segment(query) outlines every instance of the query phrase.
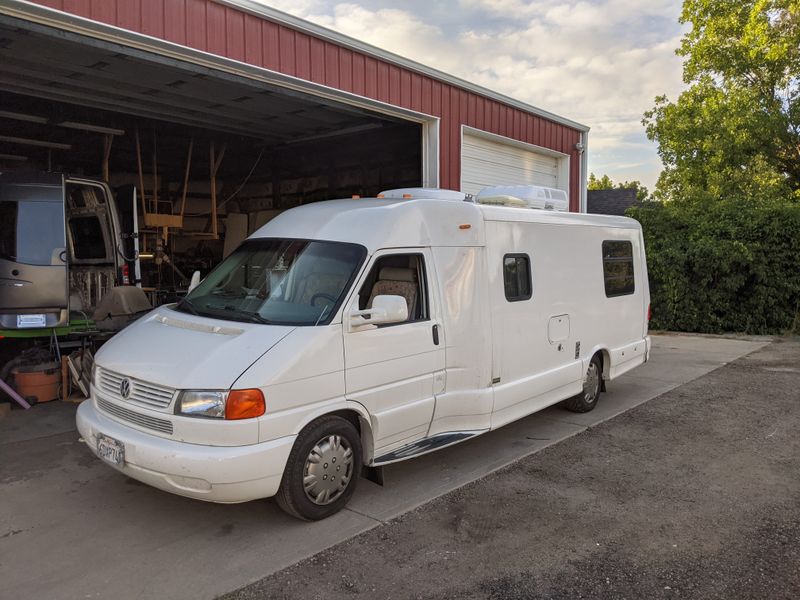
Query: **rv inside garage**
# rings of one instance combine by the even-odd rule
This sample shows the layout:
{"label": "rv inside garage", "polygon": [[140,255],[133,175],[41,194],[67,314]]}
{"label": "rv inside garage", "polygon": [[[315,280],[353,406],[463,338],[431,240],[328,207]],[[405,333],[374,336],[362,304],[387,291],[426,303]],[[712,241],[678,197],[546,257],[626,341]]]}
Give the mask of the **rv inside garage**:
{"label": "rv inside garage", "polygon": [[[145,287],[173,290],[187,285],[186,276],[198,269],[204,274],[248,234],[282,210],[307,202],[354,195],[374,195],[384,188],[422,185],[422,127],[419,123],[165,57],[3,16],[0,20],[0,84],[4,89],[0,111],[0,171],[51,171],[106,180],[117,193],[119,203],[129,203],[133,186],[139,190],[140,246]],[[170,261],[156,260],[162,250]]]}

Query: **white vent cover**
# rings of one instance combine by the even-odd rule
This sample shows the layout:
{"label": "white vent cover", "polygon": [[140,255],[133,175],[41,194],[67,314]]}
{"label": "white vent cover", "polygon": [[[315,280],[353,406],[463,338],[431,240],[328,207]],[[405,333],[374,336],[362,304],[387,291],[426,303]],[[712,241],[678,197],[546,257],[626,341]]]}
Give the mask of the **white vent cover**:
{"label": "white vent cover", "polygon": [[434,188],[400,188],[398,189],[385,190],[378,195],[379,198],[398,199],[433,199],[463,201],[466,199],[466,194],[457,191]]}

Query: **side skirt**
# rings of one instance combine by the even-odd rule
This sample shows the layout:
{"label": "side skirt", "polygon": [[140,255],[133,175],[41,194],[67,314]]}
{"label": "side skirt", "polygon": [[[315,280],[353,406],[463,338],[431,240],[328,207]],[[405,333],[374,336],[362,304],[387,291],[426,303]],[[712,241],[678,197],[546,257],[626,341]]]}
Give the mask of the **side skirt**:
{"label": "side skirt", "polygon": [[483,430],[452,432],[444,432],[412,443],[373,459],[371,466],[379,466],[401,461],[429,453],[434,451],[460,442],[477,436],[490,430],[488,428]]}

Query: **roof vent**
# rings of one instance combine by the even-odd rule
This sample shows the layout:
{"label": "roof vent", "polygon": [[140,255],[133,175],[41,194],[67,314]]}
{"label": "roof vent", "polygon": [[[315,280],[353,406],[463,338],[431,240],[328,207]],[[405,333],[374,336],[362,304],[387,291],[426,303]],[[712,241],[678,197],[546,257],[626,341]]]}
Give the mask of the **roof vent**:
{"label": "roof vent", "polygon": [[524,185],[520,186],[494,186],[485,188],[478,193],[475,199],[477,203],[484,204],[567,212],[569,209],[567,193],[562,190],[540,186]]}
{"label": "roof vent", "polygon": [[430,199],[447,200],[464,201],[466,198],[466,194],[457,191],[434,188],[401,188],[382,191],[378,196],[389,199]]}

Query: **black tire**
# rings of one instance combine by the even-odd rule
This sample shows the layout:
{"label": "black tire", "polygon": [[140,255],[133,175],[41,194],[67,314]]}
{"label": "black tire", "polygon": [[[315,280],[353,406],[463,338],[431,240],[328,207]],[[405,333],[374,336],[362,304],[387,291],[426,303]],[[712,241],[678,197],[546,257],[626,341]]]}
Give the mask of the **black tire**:
{"label": "black tire", "polygon": [[567,410],[578,413],[585,413],[591,411],[596,407],[602,387],[602,360],[597,354],[591,359],[584,382],[584,388],[581,393],[563,402],[563,405]]}
{"label": "black tire", "polygon": [[[327,415],[312,422],[301,431],[290,453],[279,490],[275,497],[278,504],[285,512],[300,519],[312,521],[323,519],[336,513],[345,506],[354,493],[362,466],[362,448],[359,433],[351,422],[339,416]],[[303,481],[310,475],[315,483],[306,491]],[[341,484],[342,476],[347,477],[346,485]],[[312,462],[312,450],[317,460]],[[347,449],[351,452],[348,464]]]}

